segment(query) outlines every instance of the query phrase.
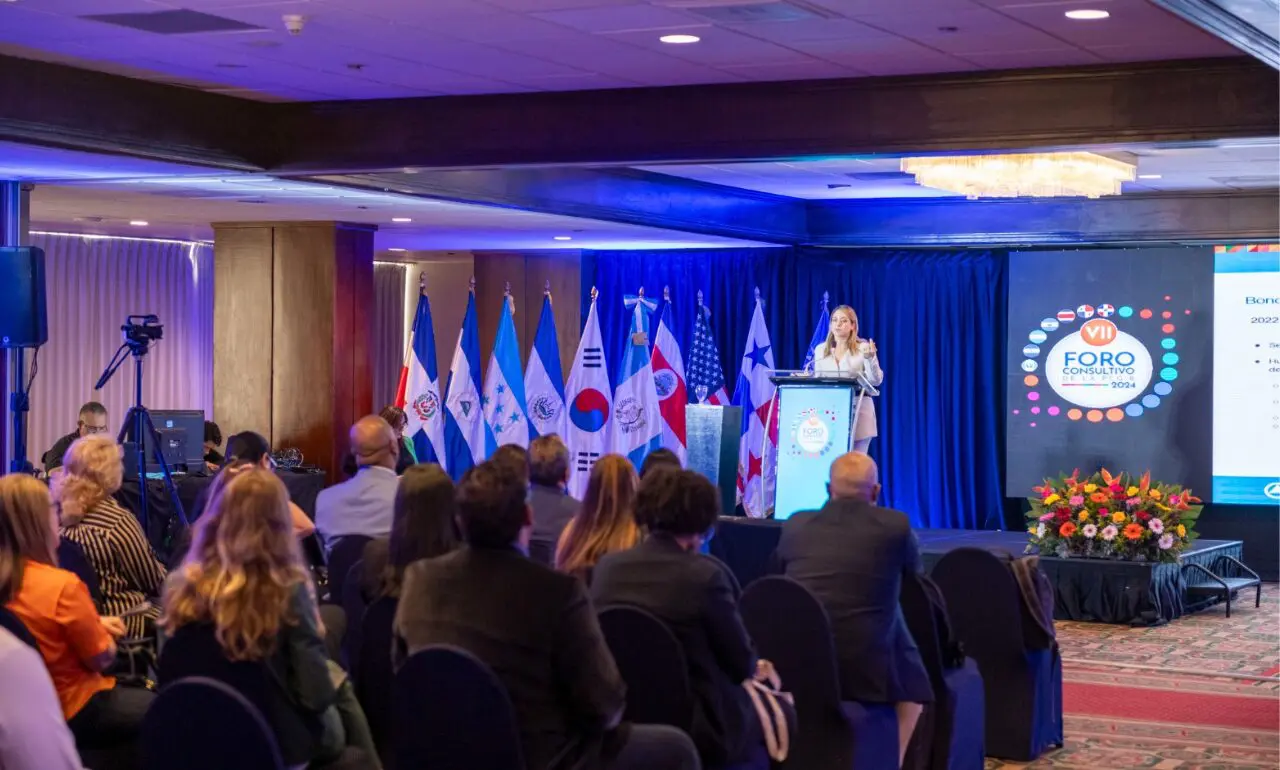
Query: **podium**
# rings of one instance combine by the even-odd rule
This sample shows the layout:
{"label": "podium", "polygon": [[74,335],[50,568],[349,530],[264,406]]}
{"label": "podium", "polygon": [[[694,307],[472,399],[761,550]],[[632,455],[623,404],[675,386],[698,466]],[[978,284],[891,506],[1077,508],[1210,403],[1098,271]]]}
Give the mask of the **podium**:
{"label": "podium", "polygon": [[723,514],[732,515],[736,507],[739,444],[741,431],[742,409],[737,406],[720,406],[705,404],[688,404],[686,408],[686,442],[687,454],[686,467],[703,475],[719,487]]}
{"label": "podium", "polygon": [[853,430],[864,396],[876,395],[874,389],[864,387],[858,380],[844,377],[801,375],[776,375],[770,378],[777,388],[779,405],[775,417],[778,427],[778,444],[775,469],[774,519],[783,520],[800,511],[820,509],[826,502],[830,467],[835,458],[849,451],[853,443]]}

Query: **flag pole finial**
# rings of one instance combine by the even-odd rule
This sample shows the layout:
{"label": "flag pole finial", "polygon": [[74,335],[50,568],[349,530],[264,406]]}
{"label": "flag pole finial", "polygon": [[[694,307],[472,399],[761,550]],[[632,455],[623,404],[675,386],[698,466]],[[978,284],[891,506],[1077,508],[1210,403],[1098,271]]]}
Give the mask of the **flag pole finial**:
{"label": "flag pole finial", "polygon": [[469,290],[472,294],[475,292],[476,284],[476,279],[474,275],[469,278]]}
{"label": "flag pole finial", "polygon": [[421,271],[419,278],[419,285],[420,293],[425,293],[426,289],[427,280],[427,276],[425,271]]}
{"label": "flag pole finial", "polygon": [[638,296],[642,299],[644,298],[644,287],[640,285],[638,292]]}
{"label": "flag pole finial", "polygon": [[669,285],[664,287],[663,292],[663,296],[664,302],[670,303],[670,289]]}
{"label": "flag pole finial", "polygon": [[549,279],[544,280],[544,295],[549,297],[551,294],[551,285]]}
{"label": "flag pole finial", "polygon": [[702,307],[704,303],[704,295],[703,290],[699,289],[696,294],[696,302],[698,307]]}
{"label": "flag pole finial", "polygon": [[598,289],[594,286],[593,286],[590,293],[590,297],[592,302],[596,302],[598,295]]}
{"label": "flag pole finial", "polygon": [[504,285],[504,297],[511,297],[511,283],[507,280]]}
{"label": "flag pole finial", "polygon": [[822,299],[822,308],[825,312],[828,308],[829,300],[829,292],[824,291]]}
{"label": "flag pole finial", "polygon": [[754,289],[755,300],[763,309],[764,305],[764,302],[761,296],[760,288],[757,285]]}

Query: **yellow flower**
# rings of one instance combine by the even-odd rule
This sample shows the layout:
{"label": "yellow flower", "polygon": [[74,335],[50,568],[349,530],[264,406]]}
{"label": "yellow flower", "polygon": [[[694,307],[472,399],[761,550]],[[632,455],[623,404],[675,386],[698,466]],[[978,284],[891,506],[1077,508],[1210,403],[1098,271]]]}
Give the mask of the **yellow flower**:
{"label": "yellow flower", "polygon": [[1160,500],[1162,497],[1162,493],[1157,489],[1151,489],[1149,492],[1149,497],[1154,500]]}
{"label": "yellow flower", "polygon": [[1112,522],[1118,524],[1124,522],[1126,519],[1126,515],[1122,512],[1116,512],[1111,515]]}
{"label": "yellow flower", "polygon": [[1033,536],[1036,534],[1037,530],[1038,529],[1034,526],[1030,526],[1032,527],[1028,527],[1028,534]]}
{"label": "yellow flower", "polygon": [[1090,483],[1084,486],[1085,492],[1091,494],[1097,491],[1097,485]]}
{"label": "yellow flower", "polygon": [[1083,522],[1088,520],[1090,514],[1088,510],[1081,510],[1078,515],[1079,521]]}
{"label": "yellow flower", "polygon": [[1185,525],[1179,524],[1176,529],[1178,536],[1185,538],[1187,531]]}
{"label": "yellow flower", "polygon": [[1135,486],[1129,486],[1126,491],[1126,495],[1130,497],[1137,495],[1140,491],[1139,487]]}
{"label": "yellow flower", "polygon": [[1050,505],[1062,499],[1058,494],[1054,493],[1048,497],[1043,500],[1043,505]]}
{"label": "yellow flower", "polygon": [[1171,507],[1164,505],[1160,503],[1155,503],[1154,507],[1163,512],[1168,512],[1173,511]]}

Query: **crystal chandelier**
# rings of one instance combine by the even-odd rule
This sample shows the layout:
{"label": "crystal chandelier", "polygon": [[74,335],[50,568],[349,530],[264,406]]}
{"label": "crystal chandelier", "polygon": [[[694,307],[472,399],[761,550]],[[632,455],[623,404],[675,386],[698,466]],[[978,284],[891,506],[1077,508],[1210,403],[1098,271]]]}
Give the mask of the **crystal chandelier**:
{"label": "crystal chandelier", "polygon": [[1054,197],[1077,196],[1092,198],[1121,194],[1121,182],[1135,180],[1136,165],[1087,152],[1056,152],[1050,153],[1002,154],[967,156],[902,158],[900,170],[914,175],[917,183],[923,186],[958,193],[970,199],[994,197]]}

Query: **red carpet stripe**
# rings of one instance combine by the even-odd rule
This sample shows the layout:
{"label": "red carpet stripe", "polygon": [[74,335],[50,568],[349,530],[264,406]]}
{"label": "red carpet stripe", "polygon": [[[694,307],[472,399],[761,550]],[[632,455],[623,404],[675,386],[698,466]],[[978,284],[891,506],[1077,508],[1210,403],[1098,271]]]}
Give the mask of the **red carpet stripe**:
{"label": "red carpet stripe", "polygon": [[1248,729],[1275,730],[1280,724],[1280,699],[1265,697],[1241,697],[1172,691],[1073,683],[1064,683],[1064,709],[1065,713],[1105,716],[1154,722],[1191,725],[1213,725]]}

